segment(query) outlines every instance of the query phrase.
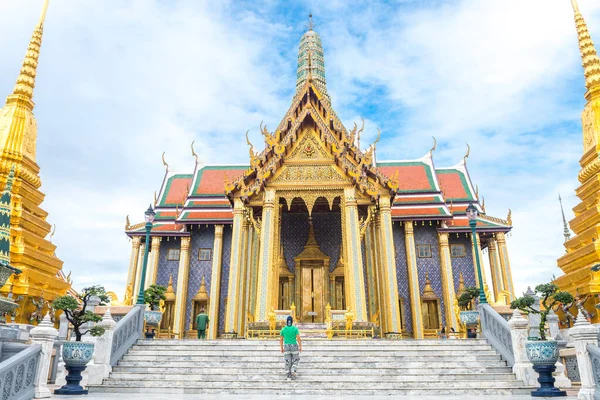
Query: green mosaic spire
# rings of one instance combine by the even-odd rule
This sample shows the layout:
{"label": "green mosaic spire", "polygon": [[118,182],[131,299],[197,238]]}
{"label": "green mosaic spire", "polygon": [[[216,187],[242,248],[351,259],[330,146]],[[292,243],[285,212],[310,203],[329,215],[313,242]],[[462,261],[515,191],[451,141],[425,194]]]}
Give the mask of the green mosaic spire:
{"label": "green mosaic spire", "polygon": [[9,173],[5,188],[0,198],[0,265],[8,266],[10,262],[10,239],[11,199],[11,193],[14,177],[14,164]]}
{"label": "green mosaic spire", "polygon": [[320,36],[313,30],[314,24],[312,18],[312,14],[309,15],[310,20],[307,26],[308,30],[301,38],[298,56],[297,81],[296,88],[296,95],[303,88],[310,74],[312,77],[312,81],[315,87],[324,95],[329,103],[330,99],[326,85],[324,59],[324,54]]}

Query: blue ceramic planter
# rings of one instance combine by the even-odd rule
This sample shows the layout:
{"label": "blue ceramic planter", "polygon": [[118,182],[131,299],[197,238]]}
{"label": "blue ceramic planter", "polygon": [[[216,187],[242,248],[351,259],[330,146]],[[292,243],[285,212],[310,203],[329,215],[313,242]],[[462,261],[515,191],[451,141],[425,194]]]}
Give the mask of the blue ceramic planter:
{"label": "blue ceramic planter", "polygon": [[62,347],[62,356],[66,366],[86,366],[93,356],[94,348],[94,343],[80,342],[65,342]]}
{"label": "blue ceramic planter", "polygon": [[467,326],[473,325],[477,325],[479,318],[479,312],[477,311],[461,311],[459,316],[460,318],[461,323],[462,323]]}
{"label": "blue ceramic planter", "polygon": [[528,358],[533,365],[533,369],[538,373],[538,381],[541,386],[530,394],[534,397],[562,397],[566,396],[566,392],[559,389],[554,386],[555,379],[552,375],[556,368],[555,364],[558,361],[559,355],[557,344],[554,340],[533,340],[525,342],[525,347]]}
{"label": "blue ceramic planter", "polygon": [[62,355],[68,374],[65,379],[66,379],[67,384],[59,389],[55,390],[54,394],[67,395],[79,395],[89,393],[80,384],[82,378],[81,374],[85,369],[87,364],[93,356],[94,348],[94,343],[78,342],[65,342],[62,347]]}
{"label": "blue ceramic planter", "polygon": [[162,312],[160,311],[145,311],[144,318],[147,326],[158,327],[161,321],[162,317]]}

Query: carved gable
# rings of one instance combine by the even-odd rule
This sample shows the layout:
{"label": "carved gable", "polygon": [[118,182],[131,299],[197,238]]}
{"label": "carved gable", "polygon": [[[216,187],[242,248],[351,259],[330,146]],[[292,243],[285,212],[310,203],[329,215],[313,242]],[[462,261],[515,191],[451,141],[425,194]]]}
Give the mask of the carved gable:
{"label": "carved gable", "polygon": [[324,159],[333,161],[333,156],[327,152],[319,139],[315,137],[315,133],[311,130],[306,132],[292,150],[288,160],[292,161],[301,160],[315,160]]}

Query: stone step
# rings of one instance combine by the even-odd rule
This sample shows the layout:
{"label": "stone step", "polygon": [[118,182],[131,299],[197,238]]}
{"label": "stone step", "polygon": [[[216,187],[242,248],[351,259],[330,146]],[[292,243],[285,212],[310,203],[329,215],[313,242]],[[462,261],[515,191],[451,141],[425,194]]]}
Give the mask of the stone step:
{"label": "stone step", "polygon": [[[310,362],[312,368],[322,370],[344,368],[378,368],[396,369],[419,368],[452,368],[456,367],[477,368],[503,367],[507,368],[505,360],[494,360],[473,361],[457,360],[451,362],[447,361],[370,361],[361,363],[340,361],[335,363],[329,362]],[[123,368],[136,367],[157,368],[155,367],[176,368],[192,368],[196,367],[213,368],[225,367],[240,368],[257,368],[257,361],[247,360],[243,361],[229,362],[221,360],[216,360],[212,359],[200,363],[183,360],[156,363],[152,361],[131,361],[123,360],[118,363],[118,366]],[[282,358],[262,362],[259,366],[267,368],[280,368],[283,364]],[[301,357],[300,364],[307,364],[306,360]]]}
{"label": "stone step", "polygon": [[[489,373],[437,374],[432,373],[424,374],[400,374],[396,375],[372,374],[348,374],[332,375],[316,374],[312,371],[299,368],[299,376],[298,380],[323,383],[334,382],[347,382],[350,375],[353,382],[421,382],[425,380],[450,381],[464,380],[475,381],[499,381],[508,382],[516,379],[512,373],[493,374]],[[172,381],[199,382],[220,382],[229,377],[236,381],[271,382],[286,379],[281,367],[279,370],[265,371],[239,371],[229,374],[217,374],[212,371],[204,371],[204,373],[171,373],[163,375],[161,379]],[[156,375],[150,375],[145,373],[118,372],[111,374],[109,381],[128,381],[145,382],[155,380]]]}
{"label": "stone step", "polygon": [[[425,375],[483,374],[512,374],[512,368],[505,366],[462,366],[458,365],[450,366],[446,365],[436,366],[430,366],[428,362],[418,366],[408,365],[401,365],[394,367],[369,365],[361,368],[348,364],[349,365],[318,366],[318,373],[324,376],[337,375],[398,375],[407,373]],[[213,363],[205,366],[203,362],[201,367],[195,364],[186,367],[182,366],[122,366],[118,365],[113,368],[113,373],[137,373],[161,375],[172,374],[203,374],[208,371],[212,374],[219,374],[232,375],[244,373],[257,367],[255,363],[244,365],[230,365],[219,363]],[[268,365],[260,364],[260,371],[266,374],[273,374],[280,373],[283,368],[283,363],[272,363]],[[304,369],[301,363],[299,369]],[[310,369],[317,369],[311,365]]]}
{"label": "stone step", "polygon": [[506,396],[519,395],[530,395],[532,388],[520,388],[500,387],[491,389],[483,388],[472,388],[468,389],[452,388],[430,389],[422,387],[391,389],[386,388],[372,389],[329,389],[311,388],[299,389],[286,387],[274,388],[230,388],[226,387],[209,389],[200,387],[192,388],[180,388],[176,387],[158,388],[135,387],[114,385],[108,386],[88,385],[89,393],[143,393],[158,394],[196,394],[255,395],[269,395],[273,396],[280,395],[288,396],[293,395],[313,395],[334,396],[335,398],[376,395],[381,396],[414,396],[419,399],[423,396],[455,396],[475,396],[502,395]]}
{"label": "stone step", "polygon": [[[454,346],[448,345],[432,347],[428,346],[419,347],[411,346],[395,346],[375,345],[366,347],[356,346],[329,346],[325,344],[314,345],[311,343],[303,345],[303,351],[336,352],[357,351],[358,348],[362,351],[384,352],[391,351],[397,352],[402,351],[434,352],[443,351],[458,351],[462,352],[483,351],[493,351],[492,347],[488,345],[458,346]],[[238,346],[230,347],[225,345],[213,346],[202,346],[204,345],[188,346],[175,345],[169,346],[136,346],[129,351],[144,352],[185,352],[208,351],[269,351],[280,352],[280,345],[278,341],[274,341],[267,344]]]}
{"label": "stone step", "polygon": [[475,388],[486,389],[499,388],[518,388],[523,385],[521,381],[464,380],[446,381],[425,381],[421,379],[413,381],[398,381],[394,382],[378,381],[361,382],[347,381],[334,382],[321,379],[309,380],[301,376],[295,380],[287,381],[283,373],[272,377],[272,380],[258,381],[240,381],[232,380],[210,381],[197,381],[175,380],[162,378],[147,379],[143,381],[116,380],[111,378],[104,380],[103,385],[108,386],[152,387],[157,389],[174,387],[181,388],[207,388],[247,389],[254,388],[273,389],[277,388],[302,389],[316,388],[320,387],[326,389],[380,389],[384,383],[386,388],[394,389],[409,388],[415,388],[426,384],[427,388],[432,389],[457,388],[464,389]]}
{"label": "stone step", "polygon": [[[370,362],[374,361],[385,362],[391,362],[396,361],[400,362],[421,361],[444,361],[451,363],[456,360],[456,356],[436,356],[435,354],[423,355],[416,357],[386,355],[370,356],[363,356],[360,353],[346,356],[314,355],[308,356],[303,354],[299,355],[304,362],[336,362],[340,361],[351,362]],[[134,361],[161,362],[172,361],[191,361],[202,362],[207,360],[208,356],[190,355],[130,355],[128,354],[123,357],[122,361]],[[246,355],[216,355],[210,356],[211,360],[224,362],[253,361],[257,363],[269,361],[281,361],[283,356],[281,354],[277,355]],[[489,355],[481,355],[477,354],[461,355],[460,359],[464,361],[479,361],[498,360],[501,358],[497,354]]]}
{"label": "stone step", "polygon": [[[484,339],[425,339],[419,340],[409,339],[397,340],[375,339],[356,340],[352,339],[329,339],[327,340],[312,340],[310,345],[324,344],[330,346],[382,346],[411,346],[415,347],[434,346],[445,346],[450,345],[454,347],[459,346],[464,346],[469,347],[475,345],[485,345],[489,347],[489,343]],[[261,345],[270,345],[280,339],[276,338],[268,340],[244,340],[246,339],[232,340],[219,339],[213,340],[181,339],[139,339],[136,346],[154,346],[158,347],[171,346],[195,346],[199,345],[206,346],[217,346],[222,345],[229,348],[233,346]]]}
{"label": "stone step", "polygon": [[[348,350],[326,351],[320,351],[309,349],[303,349],[302,355],[308,357],[320,356],[341,357],[377,357],[381,356],[388,357],[412,357],[429,356],[433,355],[438,356],[450,356],[454,357],[472,355],[473,351],[463,350],[443,350],[432,352],[421,349],[400,351],[394,350]],[[209,350],[199,349],[186,351],[182,350],[158,349],[132,349],[126,354],[133,356],[164,356],[168,355],[173,357],[186,356],[211,357],[212,356],[245,356],[249,357],[262,356],[278,356],[282,354],[279,348],[271,348],[273,349],[252,351],[244,350]],[[475,354],[480,355],[498,356],[497,352],[493,350],[480,350]]]}

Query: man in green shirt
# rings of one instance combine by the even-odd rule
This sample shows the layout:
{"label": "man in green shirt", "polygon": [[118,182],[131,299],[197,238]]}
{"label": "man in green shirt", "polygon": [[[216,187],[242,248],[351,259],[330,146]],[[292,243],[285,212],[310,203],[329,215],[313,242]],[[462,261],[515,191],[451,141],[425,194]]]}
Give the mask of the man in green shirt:
{"label": "man in green shirt", "polygon": [[287,374],[286,378],[289,380],[297,377],[297,372],[296,372],[299,361],[299,354],[302,350],[302,343],[298,328],[293,325],[293,318],[288,315],[286,322],[286,326],[282,328],[280,335],[280,341],[281,351],[284,355],[285,365],[285,369]]}
{"label": "man in green shirt", "polygon": [[200,314],[196,315],[197,335],[198,339],[205,339],[205,333],[209,323],[209,318],[207,314],[206,315],[205,310],[203,307],[200,311]]}

